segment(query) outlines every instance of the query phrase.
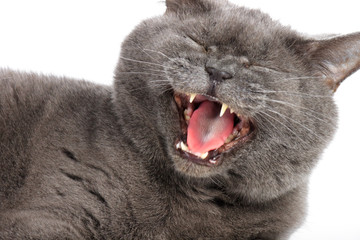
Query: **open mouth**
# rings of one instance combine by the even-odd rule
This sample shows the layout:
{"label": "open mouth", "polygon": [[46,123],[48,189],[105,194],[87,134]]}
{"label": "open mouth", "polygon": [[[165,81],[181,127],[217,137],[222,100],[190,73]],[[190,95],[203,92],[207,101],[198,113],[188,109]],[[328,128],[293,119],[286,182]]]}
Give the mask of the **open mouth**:
{"label": "open mouth", "polygon": [[181,137],[176,141],[175,146],[177,150],[183,158],[200,165],[211,166],[217,166],[221,164],[221,154],[233,148],[250,140],[253,135],[255,128],[254,122],[251,118],[235,113],[229,106],[212,97],[194,94],[190,94],[174,93],[174,98],[178,108],[181,130]]}

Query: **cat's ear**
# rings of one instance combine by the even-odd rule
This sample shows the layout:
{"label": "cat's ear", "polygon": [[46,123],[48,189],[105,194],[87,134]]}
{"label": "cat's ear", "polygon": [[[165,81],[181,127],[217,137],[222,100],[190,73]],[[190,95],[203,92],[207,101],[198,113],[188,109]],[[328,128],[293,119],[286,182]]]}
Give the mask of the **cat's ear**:
{"label": "cat's ear", "polygon": [[166,8],[167,6],[166,14],[169,14],[174,13],[179,15],[196,14],[203,13],[207,12],[211,10],[212,5],[210,0],[166,0]]}
{"label": "cat's ear", "polygon": [[317,75],[325,79],[328,86],[335,92],[343,80],[360,68],[360,32],[357,33],[330,38],[322,40],[312,40],[302,44],[302,51],[303,55]]}

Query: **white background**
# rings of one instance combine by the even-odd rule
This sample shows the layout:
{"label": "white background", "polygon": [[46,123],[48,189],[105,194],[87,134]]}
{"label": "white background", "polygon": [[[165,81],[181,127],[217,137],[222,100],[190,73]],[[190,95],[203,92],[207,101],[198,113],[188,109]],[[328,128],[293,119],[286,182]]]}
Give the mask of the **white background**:
{"label": "white background", "polygon": [[[0,0],[0,67],[62,75],[83,79],[108,85],[112,84],[113,70],[117,61],[121,40],[143,19],[161,14],[165,11],[164,1],[155,0],[130,0],[126,1],[114,0],[105,1],[75,0],[50,1],[45,0]],[[325,152],[319,164],[312,174],[310,187],[308,216],[304,226],[293,235],[292,240],[360,240],[360,122],[360,71],[346,80],[340,87],[335,96],[339,109],[339,128],[334,140]],[[342,34],[360,31],[360,16],[358,3],[351,1],[304,0],[300,1],[231,0],[238,4],[254,8],[259,8],[268,13],[275,19],[286,25],[290,25],[298,31],[309,34],[338,33]]]}

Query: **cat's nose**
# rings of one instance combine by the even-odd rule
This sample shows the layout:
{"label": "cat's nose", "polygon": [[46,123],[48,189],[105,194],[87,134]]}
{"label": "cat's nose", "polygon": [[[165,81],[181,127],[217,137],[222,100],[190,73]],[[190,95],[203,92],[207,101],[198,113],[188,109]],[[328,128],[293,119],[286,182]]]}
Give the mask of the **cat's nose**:
{"label": "cat's nose", "polygon": [[211,67],[206,67],[205,69],[206,71],[209,75],[211,81],[217,82],[221,82],[225,80],[230,79],[233,77],[232,74],[229,73],[225,71],[219,70],[215,68]]}

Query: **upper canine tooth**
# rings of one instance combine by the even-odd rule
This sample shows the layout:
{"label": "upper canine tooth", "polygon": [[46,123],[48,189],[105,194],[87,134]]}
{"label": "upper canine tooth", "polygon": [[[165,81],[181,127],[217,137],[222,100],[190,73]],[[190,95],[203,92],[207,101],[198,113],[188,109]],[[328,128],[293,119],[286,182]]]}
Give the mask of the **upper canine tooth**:
{"label": "upper canine tooth", "polygon": [[231,114],[234,113],[234,112],[231,108],[230,111]]}
{"label": "upper canine tooth", "polygon": [[227,109],[228,107],[228,105],[224,104],[223,103],[221,109],[220,113],[220,117],[222,117]]}
{"label": "upper canine tooth", "polygon": [[196,96],[196,94],[190,94],[190,102],[191,104],[194,100]]}

